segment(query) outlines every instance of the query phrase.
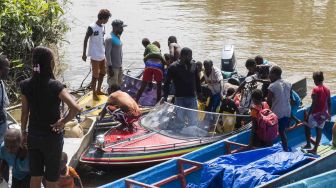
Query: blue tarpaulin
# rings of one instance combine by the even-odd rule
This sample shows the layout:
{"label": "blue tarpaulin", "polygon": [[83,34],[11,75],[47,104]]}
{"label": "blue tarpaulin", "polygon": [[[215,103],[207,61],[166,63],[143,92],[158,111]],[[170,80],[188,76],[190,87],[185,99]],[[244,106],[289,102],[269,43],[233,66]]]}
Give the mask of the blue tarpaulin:
{"label": "blue tarpaulin", "polygon": [[198,185],[192,184],[188,184],[188,188],[213,188],[224,187],[222,188],[231,187],[254,187],[260,185],[278,177],[311,161],[311,157],[306,155],[300,151],[292,152],[284,152],[280,144],[278,144],[271,147],[234,154],[222,156],[209,161],[204,164],[203,167],[200,184]]}

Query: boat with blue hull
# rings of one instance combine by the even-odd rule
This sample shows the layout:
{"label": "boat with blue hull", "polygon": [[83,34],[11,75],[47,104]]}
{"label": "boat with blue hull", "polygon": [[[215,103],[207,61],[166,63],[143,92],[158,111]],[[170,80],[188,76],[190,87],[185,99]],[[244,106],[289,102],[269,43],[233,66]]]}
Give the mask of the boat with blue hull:
{"label": "boat with blue hull", "polygon": [[[162,187],[167,188],[174,187],[186,187],[192,185],[195,187],[201,187],[202,174],[207,165],[211,164],[216,158],[225,156],[234,157],[238,160],[244,160],[255,157],[266,150],[270,150],[270,148],[265,148],[233,154],[235,150],[244,147],[248,144],[250,136],[250,130],[246,130],[238,134],[195,151],[177,158],[168,161],[158,165],[116,181],[102,186],[103,188],[112,187],[114,188],[131,187],[131,185],[137,185],[134,187]],[[327,122],[323,130],[322,140],[318,150],[318,156],[308,156],[301,151],[301,147],[306,143],[303,126],[293,126],[288,129],[287,134],[289,147],[293,150],[289,153],[297,153],[301,156],[305,157],[305,161],[291,167],[277,175],[268,181],[261,184],[254,184],[249,186],[254,187],[254,186],[265,187],[279,187],[331,170],[336,169],[336,164],[334,160],[336,157],[336,150],[331,146],[332,134],[332,128],[335,122],[336,102],[336,96],[332,96],[332,117],[330,122]],[[304,107],[295,114],[300,119],[304,119]],[[315,132],[313,129],[312,134],[312,140],[314,142]],[[239,157],[239,155],[245,156],[245,158]],[[272,167],[272,164],[268,164],[268,167]],[[223,185],[217,185],[221,187]]]}
{"label": "boat with blue hull", "polygon": [[323,188],[336,187],[336,169],[335,169],[312,177],[305,179],[299,181],[288,185],[284,186],[284,188]]}

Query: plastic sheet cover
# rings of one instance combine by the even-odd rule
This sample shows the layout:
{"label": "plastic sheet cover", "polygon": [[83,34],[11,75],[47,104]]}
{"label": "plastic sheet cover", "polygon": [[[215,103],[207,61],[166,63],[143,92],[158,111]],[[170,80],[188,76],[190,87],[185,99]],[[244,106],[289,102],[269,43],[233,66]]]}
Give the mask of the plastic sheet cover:
{"label": "plastic sheet cover", "polygon": [[280,144],[277,144],[272,147],[229,155],[222,156],[209,161],[204,164],[203,167],[200,184],[198,185],[192,184],[188,184],[187,188],[205,188],[232,187],[237,188],[244,187],[244,188],[257,186],[263,184],[272,180],[311,161],[310,157],[300,151],[292,152],[284,152]]}

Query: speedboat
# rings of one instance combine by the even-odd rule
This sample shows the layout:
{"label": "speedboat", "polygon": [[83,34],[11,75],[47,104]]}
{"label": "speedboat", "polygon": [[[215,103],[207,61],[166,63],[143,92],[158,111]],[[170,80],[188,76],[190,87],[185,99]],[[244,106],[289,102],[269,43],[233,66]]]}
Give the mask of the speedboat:
{"label": "speedboat", "polygon": [[246,115],[226,114],[214,113],[184,108],[168,103],[164,103],[156,106],[147,114],[142,117],[139,121],[135,123],[133,131],[126,129],[121,129],[115,126],[107,130],[101,127],[105,127],[112,120],[104,120],[96,125],[96,129],[94,142],[85,150],[80,159],[80,163],[90,164],[118,166],[119,165],[143,165],[161,162],[192,151],[204,146],[212,143],[249,128],[249,123],[237,129],[234,128],[237,118],[247,117]]}

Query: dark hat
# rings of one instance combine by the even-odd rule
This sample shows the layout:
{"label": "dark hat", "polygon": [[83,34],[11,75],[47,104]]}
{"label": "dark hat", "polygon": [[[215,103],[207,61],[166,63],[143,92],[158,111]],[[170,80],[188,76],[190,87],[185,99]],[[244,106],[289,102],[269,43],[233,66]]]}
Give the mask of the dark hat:
{"label": "dark hat", "polygon": [[122,20],[115,19],[117,20],[113,20],[112,25],[113,27],[118,26],[122,27],[126,27],[127,25],[126,26]]}

